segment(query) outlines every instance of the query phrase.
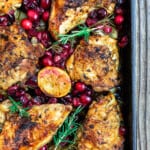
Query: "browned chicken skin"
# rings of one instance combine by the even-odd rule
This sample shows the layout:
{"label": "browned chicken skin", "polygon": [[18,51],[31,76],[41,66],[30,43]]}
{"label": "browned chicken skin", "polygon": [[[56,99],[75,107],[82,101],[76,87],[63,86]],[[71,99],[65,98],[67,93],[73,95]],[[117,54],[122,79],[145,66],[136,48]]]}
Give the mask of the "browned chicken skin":
{"label": "browned chicken skin", "polygon": [[[5,121],[2,131],[0,134],[0,150],[38,150],[44,145],[51,141],[52,138],[57,131],[57,130],[62,124],[69,114],[73,108],[69,105],[57,104],[45,104],[38,106],[34,106],[28,111],[30,116],[29,118],[22,118],[20,117],[16,114],[10,114]],[[1,106],[0,108],[0,113],[1,111]]]}
{"label": "browned chicken skin", "polygon": [[5,90],[12,85],[18,82],[21,82],[26,80],[27,78],[35,73],[37,62],[38,64],[38,58],[43,55],[44,51],[42,45],[38,44],[33,46],[28,39],[26,34],[25,33],[20,27],[16,25],[13,25],[9,27],[0,27],[0,54],[1,58],[0,65],[0,89]]}
{"label": "browned chicken skin", "polygon": [[78,135],[79,139],[78,144],[78,150],[120,150],[123,148],[124,138],[124,137],[119,134],[120,122],[121,124],[122,118],[118,103],[113,94],[109,94],[109,95],[99,99],[99,102],[93,102],[90,107],[83,125],[83,130],[82,128]]}
{"label": "browned chicken skin", "polygon": [[90,12],[98,7],[104,7],[107,9],[108,13],[112,13],[114,9],[115,5],[115,0],[53,0],[52,3],[51,12],[49,22],[49,30],[54,38],[57,39],[59,34],[64,34],[68,32],[75,27],[80,24],[85,22],[89,12]]}
{"label": "browned chicken skin", "polygon": [[113,39],[108,36],[91,36],[88,43],[83,40],[82,39],[80,43],[77,47],[72,55],[68,60],[66,64],[66,67],[71,79],[76,81],[80,80],[87,84],[92,86],[95,91],[99,92],[104,91],[106,91],[119,84],[118,77],[119,57],[117,44],[117,40]]}
{"label": "browned chicken skin", "polygon": [[0,15],[4,13],[8,13],[9,11],[13,9],[14,10],[19,7],[21,6],[22,0],[0,0]]}

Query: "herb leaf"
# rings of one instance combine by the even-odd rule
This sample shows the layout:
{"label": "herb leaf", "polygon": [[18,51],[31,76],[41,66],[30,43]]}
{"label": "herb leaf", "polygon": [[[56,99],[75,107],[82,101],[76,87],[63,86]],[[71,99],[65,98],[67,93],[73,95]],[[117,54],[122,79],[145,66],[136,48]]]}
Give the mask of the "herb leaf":
{"label": "herb leaf", "polygon": [[[80,125],[81,124],[77,123],[77,115],[82,111],[84,107],[79,106],[75,111],[75,112],[68,117],[63,124],[58,130],[56,134],[53,139],[55,145],[55,149],[53,150],[57,150],[57,149],[62,142],[64,142],[72,144],[74,143],[75,135],[76,137],[76,132],[80,126]],[[73,140],[71,140],[65,139],[69,136],[71,136],[69,135],[73,136]]]}
{"label": "herb leaf", "polygon": [[27,111],[29,108],[28,107],[26,108],[22,108],[22,103],[21,102],[17,102],[10,96],[8,96],[8,97],[12,104],[9,108],[10,112],[13,113],[19,113],[19,116],[24,117],[29,117],[29,115]]}

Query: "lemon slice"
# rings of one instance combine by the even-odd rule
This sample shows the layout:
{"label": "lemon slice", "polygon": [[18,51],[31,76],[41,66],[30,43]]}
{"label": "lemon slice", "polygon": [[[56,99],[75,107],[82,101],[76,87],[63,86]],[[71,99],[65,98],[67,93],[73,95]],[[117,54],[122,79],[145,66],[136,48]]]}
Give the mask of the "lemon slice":
{"label": "lemon slice", "polygon": [[71,88],[71,80],[69,76],[66,71],[65,71],[61,69],[56,67],[51,67],[50,66],[43,68],[38,74],[38,85],[42,92],[49,96],[58,97],[62,97],[68,94]]}

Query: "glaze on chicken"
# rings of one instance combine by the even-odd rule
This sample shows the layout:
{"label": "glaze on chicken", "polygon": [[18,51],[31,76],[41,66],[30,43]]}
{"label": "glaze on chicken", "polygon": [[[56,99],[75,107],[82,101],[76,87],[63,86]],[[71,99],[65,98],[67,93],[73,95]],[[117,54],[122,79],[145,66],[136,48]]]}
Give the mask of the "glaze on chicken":
{"label": "glaze on chicken", "polygon": [[87,17],[88,17],[88,13],[95,9],[96,9],[99,7],[104,7],[107,9],[108,13],[112,13],[114,10],[115,5],[116,1],[114,0],[53,0],[52,3],[51,12],[49,22],[49,30],[54,38],[57,39],[59,34],[63,34],[67,33],[76,26],[85,22]]}
{"label": "glaze on chicken", "polygon": [[12,85],[18,82],[23,82],[29,77],[34,74],[36,70],[36,66],[38,62],[38,58],[42,56],[44,52],[43,46],[40,44],[36,44],[33,46],[30,41],[29,41],[27,36],[23,30],[17,25],[16,24],[9,27],[0,27],[0,54],[1,58],[0,65],[0,88],[1,90],[5,90]]}
{"label": "glaze on chicken", "polygon": [[19,7],[21,6],[22,2],[22,0],[0,0],[0,15],[5,13],[9,13],[9,11],[14,10]]}
{"label": "glaze on chicken", "polygon": [[92,86],[94,90],[98,92],[111,90],[111,88],[119,84],[118,75],[119,60],[119,56],[117,44],[117,40],[113,39],[108,36],[92,36],[89,38],[89,42],[87,42],[83,40],[81,40],[79,45],[77,47],[74,52],[68,60],[66,64],[66,67],[69,74],[72,80],[76,81],[80,80],[85,83]]}
{"label": "glaze on chicken", "polygon": [[119,105],[113,94],[109,94],[109,95],[99,98],[98,102],[94,101],[91,105],[86,116],[83,126],[83,128],[79,131],[78,136],[79,139],[78,144],[78,150],[122,150],[123,148],[124,138],[123,136],[119,134],[119,129],[122,121],[123,121],[119,106]]}
{"label": "glaze on chicken", "polygon": [[0,150],[38,150],[44,145],[51,141],[52,138],[57,131],[57,130],[62,124],[73,108],[69,105],[57,104],[42,104],[44,105],[37,106],[33,106],[28,112],[30,116],[29,118],[22,118],[20,117],[16,114],[10,114],[5,121],[2,131],[0,134]]}

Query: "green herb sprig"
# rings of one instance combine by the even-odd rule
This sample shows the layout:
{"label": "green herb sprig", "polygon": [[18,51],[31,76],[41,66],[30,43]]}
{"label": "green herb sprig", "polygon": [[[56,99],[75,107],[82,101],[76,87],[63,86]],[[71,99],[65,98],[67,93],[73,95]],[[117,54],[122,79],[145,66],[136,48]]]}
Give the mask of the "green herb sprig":
{"label": "green herb sprig", "polygon": [[29,108],[28,107],[24,108],[22,107],[22,103],[21,102],[17,102],[10,96],[8,96],[8,97],[12,104],[9,108],[10,112],[13,113],[19,113],[19,116],[24,117],[29,117],[29,113],[27,111]]}
{"label": "green herb sprig", "polygon": [[[75,135],[76,137],[76,132],[81,125],[78,123],[77,122],[77,116],[83,109],[83,107],[79,106],[74,112],[73,114],[68,117],[60,128],[57,132],[53,139],[55,146],[54,150],[57,150],[60,144],[65,142],[66,143],[72,144],[74,143]],[[73,136],[73,140],[67,140],[65,139],[69,136]]]}
{"label": "green herb sprig", "polygon": [[61,34],[57,37],[59,37],[58,43],[65,44],[68,42],[72,43],[72,42],[76,40],[77,39],[75,38],[84,37],[85,41],[88,41],[90,34],[91,33],[96,31],[99,30],[96,26],[104,24],[108,24],[112,26],[112,27],[116,26],[114,25],[112,19],[115,17],[111,14],[112,15],[109,15],[105,18],[99,21],[93,25],[89,27],[88,27],[84,24],[85,25],[80,25],[78,28],[80,29],[78,30],[73,31],[69,34]]}

